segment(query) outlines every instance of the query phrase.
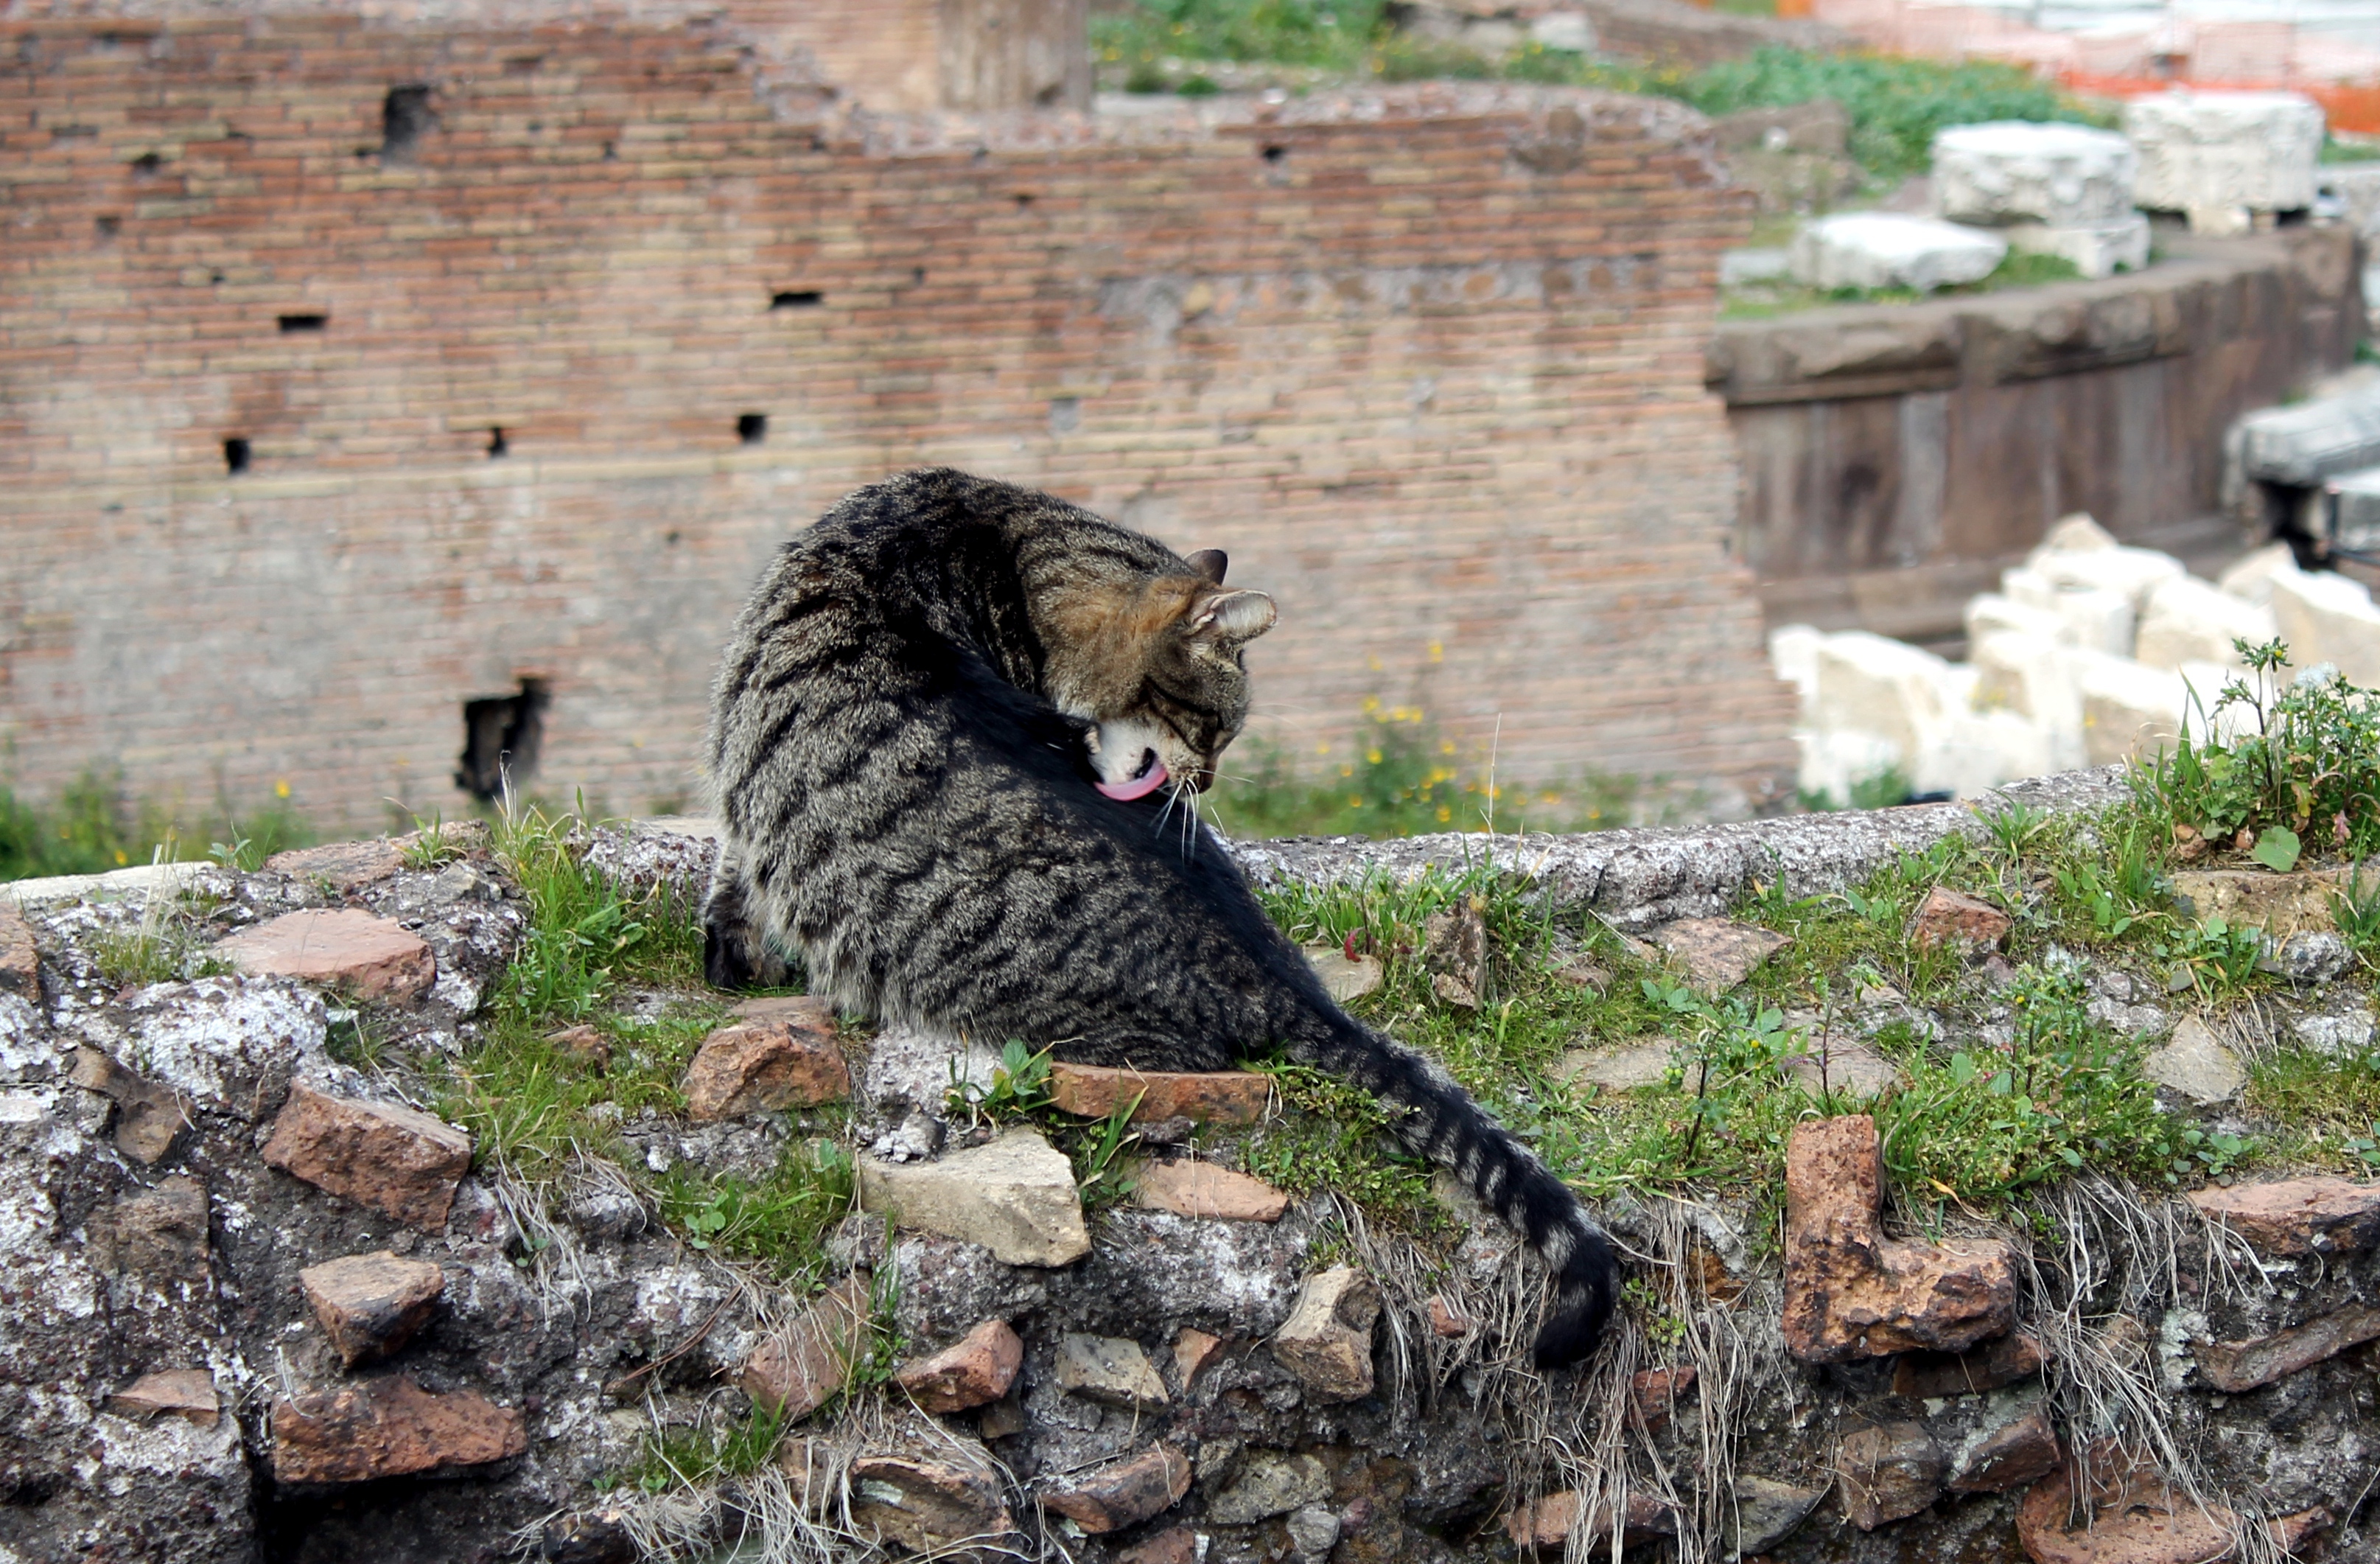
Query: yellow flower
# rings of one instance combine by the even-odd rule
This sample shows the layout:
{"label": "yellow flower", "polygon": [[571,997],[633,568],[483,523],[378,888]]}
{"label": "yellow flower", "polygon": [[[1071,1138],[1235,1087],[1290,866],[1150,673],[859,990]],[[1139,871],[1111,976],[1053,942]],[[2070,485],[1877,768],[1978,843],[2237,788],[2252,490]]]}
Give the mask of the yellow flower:
{"label": "yellow flower", "polygon": [[114,855],[115,862],[119,865],[126,865],[128,861],[127,852],[121,849],[117,849]]}
{"label": "yellow flower", "polygon": [[1375,747],[1367,750],[1366,757],[1367,764],[1377,765],[1382,763],[1382,751]]}
{"label": "yellow flower", "polygon": [[276,779],[274,787],[274,792],[277,799],[285,800],[291,796],[291,788],[287,779]]}
{"label": "yellow flower", "polygon": [[1433,639],[1428,645],[1428,660],[1434,664],[1442,662],[1444,654],[1442,642]]}
{"label": "yellow flower", "polygon": [[1440,805],[1437,812],[1437,818],[1441,823],[1446,823],[1451,820],[1451,810],[1450,805]]}

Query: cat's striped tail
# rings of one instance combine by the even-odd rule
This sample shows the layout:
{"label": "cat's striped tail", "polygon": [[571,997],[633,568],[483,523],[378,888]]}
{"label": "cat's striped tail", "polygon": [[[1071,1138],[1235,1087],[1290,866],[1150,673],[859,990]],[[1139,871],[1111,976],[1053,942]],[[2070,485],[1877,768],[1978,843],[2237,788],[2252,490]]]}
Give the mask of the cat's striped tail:
{"label": "cat's striped tail", "polygon": [[1572,1365],[1593,1352],[1617,1302],[1618,1266],[1607,1236],[1590,1220],[1575,1194],[1431,1060],[1341,1014],[1317,1014],[1309,1036],[1289,1040],[1293,1058],[1358,1084],[1401,1114],[1395,1130],[1415,1150],[1458,1174],[1486,1207],[1526,1239],[1557,1278],[1555,1303],[1534,1345],[1536,1362],[1548,1369]]}

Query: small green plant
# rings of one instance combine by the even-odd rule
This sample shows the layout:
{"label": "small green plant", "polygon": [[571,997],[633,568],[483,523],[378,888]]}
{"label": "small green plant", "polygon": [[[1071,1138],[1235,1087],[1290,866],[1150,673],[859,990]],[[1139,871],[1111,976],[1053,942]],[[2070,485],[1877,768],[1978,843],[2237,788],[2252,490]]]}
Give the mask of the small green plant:
{"label": "small green plant", "polygon": [[2380,1173],[2380,1121],[2374,1121],[2364,1133],[2350,1137],[2345,1142],[2345,1149],[2361,1162],[2367,1170]]}
{"label": "small green plant", "polygon": [[2208,1000],[2225,998],[2241,991],[2255,980],[2257,965],[2265,952],[2265,938],[2260,930],[2249,925],[2233,926],[2218,915],[2198,922],[2174,920],[2171,936],[2150,944],[2150,954],[2169,963],[2172,981]]}
{"label": "small green plant", "polygon": [[1623,1281],[1621,1296],[1622,1304],[1633,1314],[1645,1340],[1660,1353],[1674,1350],[1685,1338],[1685,1323],[1674,1313],[1670,1301],[1649,1278],[1635,1275]]}
{"label": "small green plant", "polygon": [[962,1075],[962,1061],[954,1057],[950,1064],[951,1083],[945,1094],[945,1111],[954,1118],[964,1116],[971,1122],[982,1120],[999,1123],[1023,1118],[1048,1106],[1051,1060],[1049,1047],[1033,1053],[1020,1040],[1011,1039],[1005,1044],[989,1086],[980,1086]]}
{"label": "small green plant", "polygon": [[1876,1109],[1887,1167],[1910,1185],[1962,1200],[1997,1199],[2091,1162],[2112,1172],[2155,1177],[2181,1153],[2141,1069],[2139,1044],[2112,1034],[2089,1019],[2080,971],[2027,969],[2007,991],[2014,1032],[2007,1046],[1956,1049],[1945,1062],[1923,1045],[1900,1053],[1899,1061],[1910,1078],[1905,1089],[1880,1101]]}
{"label": "small green plant", "polygon": [[2218,696],[2205,729],[2228,713],[2239,712],[2234,738],[2184,732],[2170,751],[2135,772],[2135,810],[2192,851],[2235,846],[2271,869],[2292,869],[2310,849],[2360,860],[2380,850],[2380,702],[2329,669],[2315,669],[2284,681],[2289,649],[2278,641],[2259,644],[2234,642],[2247,672],[2229,680]]}
{"label": "small green plant", "polygon": [[2185,1175],[2202,1173],[2211,1179],[2226,1179],[2235,1167],[2255,1152],[2254,1143],[2247,1138],[2219,1130],[2208,1130],[2192,1127],[2180,1131],[2182,1154],[2174,1159],[2174,1172]]}
{"label": "small green plant", "polygon": [[2352,863],[2340,889],[2334,889],[2328,897],[2336,928],[2366,968],[2380,963],[2380,869],[2368,870],[2362,861]]}
{"label": "small green plant", "polygon": [[693,1428],[648,1434],[642,1457],[626,1480],[643,1492],[653,1494],[700,1486],[721,1478],[746,1477],[759,1471],[773,1454],[789,1422],[782,1406],[771,1408],[753,1401],[739,1415],[719,1422],[707,1417]]}
{"label": "small green plant", "polygon": [[401,860],[408,869],[422,871],[437,869],[463,855],[465,850],[461,832],[448,829],[440,813],[434,812],[426,819],[419,814],[410,816],[414,829],[400,849]]}
{"label": "small green plant", "polygon": [[2005,801],[1989,813],[1978,815],[2002,856],[2011,861],[2020,861],[2043,835],[2053,818],[2048,811],[2012,801]]}
{"label": "small green plant", "polygon": [[2095,940],[2104,943],[2119,939],[2129,932],[2138,918],[2137,904],[2119,892],[2113,876],[2094,861],[2086,861],[2053,870],[2053,879],[2064,901],[2080,913]]}
{"label": "small green plant", "polygon": [[1691,1167],[1706,1127],[1721,1135],[1742,1106],[1742,1085],[1774,1084],[1784,1063],[1806,1053],[1805,1034],[1786,1025],[1782,1012],[1774,1007],[1756,1007],[1731,994],[1715,999],[1664,975],[1640,980],[1646,1001],[1688,1022],[1691,1037],[1673,1057],[1670,1084],[1689,1090],[1689,1127],[1681,1156]]}
{"label": "small green plant", "polygon": [[2301,851],[2301,838],[2294,832],[2283,825],[2273,825],[2259,833],[2249,854],[2252,859],[2277,873],[2287,873],[2295,867]]}
{"label": "small green plant", "polygon": [[661,1184],[660,1202],[662,1216],[696,1249],[761,1263],[782,1280],[806,1286],[820,1280],[829,1266],[823,1240],[850,1206],[854,1170],[850,1151],[833,1141],[820,1139],[789,1145],[768,1178],[753,1183],[733,1175],[699,1176],[680,1166]]}
{"label": "small green plant", "polygon": [[1121,1155],[1139,1142],[1140,1137],[1128,1127],[1145,1094],[1135,1093],[1129,1101],[1119,1101],[1113,1110],[1075,1142],[1072,1157],[1076,1182],[1085,1206],[1094,1208],[1118,1204],[1131,1194],[1135,1183],[1130,1165]]}

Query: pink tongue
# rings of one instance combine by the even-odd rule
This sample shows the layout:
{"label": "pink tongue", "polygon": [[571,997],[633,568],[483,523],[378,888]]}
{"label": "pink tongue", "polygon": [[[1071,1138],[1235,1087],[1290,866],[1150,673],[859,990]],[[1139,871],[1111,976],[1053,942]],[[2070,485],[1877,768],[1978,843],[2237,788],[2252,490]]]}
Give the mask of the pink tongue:
{"label": "pink tongue", "polygon": [[1095,783],[1097,789],[1109,798],[1122,801],[1131,801],[1147,796],[1166,783],[1168,773],[1161,760],[1153,757],[1149,771],[1137,778],[1123,783],[1111,783],[1101,781]]}

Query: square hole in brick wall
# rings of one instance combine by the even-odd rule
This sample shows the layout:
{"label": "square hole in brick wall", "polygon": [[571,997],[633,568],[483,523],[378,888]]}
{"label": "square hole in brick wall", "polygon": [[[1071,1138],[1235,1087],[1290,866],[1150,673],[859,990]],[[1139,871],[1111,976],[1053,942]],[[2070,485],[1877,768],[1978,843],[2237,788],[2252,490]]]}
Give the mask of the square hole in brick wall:
{"label": "square hole in brick wall", "polygon": [[761,444],[766,437],[768,420],[766,414],[752,412],[738,415],[735,427],[739,442],[747,446]]}
{"label": "square hole in brick wall", "polygon": [[486,455],[492,459],[506,457],[509,448],[505,430],[500,426],[491,426],[488,432],[489,436],[485,450]]}
{"label": "square hole in brick wall", "polygon": [[412,162],[425,136],[439,123],[431,104],[431,88],[425,84],[407,84],[390,88],[383,101],[382,121],[383,140],[379,153],[383,163],[400,164]]}
{"label": "square hole in brick wall", "polygon": [[223,441],[222,447],[226,471],[235,475],[246,472],[250,465],[250,443],[246,437],[227,437]]}
{"label": "square hole in brick wall", "polygon": [[300,312],[277,316],[278,330],[283,334],[320,333],[327,329],[327,314],[315,312]]}
{"label": "square hole in brick wall", "polygon": [[771,311],[820,307],[824,301],[822,292],[816,290],[787,290],[771,294],[770,307]]}
{"label": "square hole in brick wall", "polygon": [[500,802],[508,784],[516,787],[534,775],[541,744],[543,717],[550,701],[549,686],[543,678],[523,678],[515,694],[468,700],[462,705],[466,741],[455,777],[456,785],[479,800]]}

